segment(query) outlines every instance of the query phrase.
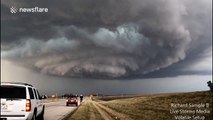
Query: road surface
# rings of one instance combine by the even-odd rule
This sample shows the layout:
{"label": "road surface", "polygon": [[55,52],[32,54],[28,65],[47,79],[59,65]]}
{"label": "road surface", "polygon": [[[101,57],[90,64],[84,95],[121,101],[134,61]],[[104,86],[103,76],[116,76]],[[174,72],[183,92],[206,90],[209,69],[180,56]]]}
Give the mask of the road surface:
{"label": "road surface", "polygon": [[44,120],[60,120],[62,119],[67,115],[73,111],[73,110],[77,107],[73,105],[72,107],[72,105],[68,106],[66,106],[66,100],[64,99],[60,99],[54,102],[49,102],[45,103],[45,107]]}

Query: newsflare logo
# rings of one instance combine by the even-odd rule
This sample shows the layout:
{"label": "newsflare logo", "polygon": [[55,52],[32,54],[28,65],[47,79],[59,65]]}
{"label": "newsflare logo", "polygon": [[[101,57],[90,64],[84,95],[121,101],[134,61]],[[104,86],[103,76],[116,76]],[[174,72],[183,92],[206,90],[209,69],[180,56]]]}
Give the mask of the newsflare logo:
{"label": "newsflare logo", "polygon": [[23,8],[18,8],[13,6],[10,8],[10,12],[13,14],[18,13],[47,13],[48,12],[48,8],[41,8],[36,6],[36,7],[27,8],[25,7],[26,8],[21,7]]}
{"label": "newsflare logo", "polygon": [[17,13],[18,11],[18,9],[17,8],[12,6],[10,9],[10,12],[13,13]]}

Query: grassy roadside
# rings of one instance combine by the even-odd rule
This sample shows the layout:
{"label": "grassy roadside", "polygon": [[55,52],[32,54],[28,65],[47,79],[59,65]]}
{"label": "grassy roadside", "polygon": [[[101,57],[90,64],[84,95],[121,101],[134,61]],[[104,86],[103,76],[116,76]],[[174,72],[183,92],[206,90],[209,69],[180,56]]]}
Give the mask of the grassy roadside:
{"label": "grassy roadside", "polygon": [[90,101],[91,100],[88,100],[86,101],[79,106],[76,110],[64,119],[65,120],[103,120],[103,119],[100,114],[95,108]]}
{"label": "grassy roadside", "polygon": [[[174,94],[156,95],[140,97],[127,98],[108,101],[104,101],[100,102],[99,103],[108,107],[114,110],[127,115],[131,117],[132,119],[151,120],[174,120],[176,115],[179,115],[177,114],[171,114],[170,111],[171,107],[171,103],[177,103],[182,104],[187,103],[187,104],[191,103],[194,104],[205,103],[209,103],[210,105],[208,109],[209,110],[211,111],[211,114],[196,114],[202,117],[203,115],[205,118],[205,120],[212,120],[212,97],[211,99],[212,93],[208,92],[193,92],[191,93],[182,93]],[[195,108],[184,108],[184,110],[195,110]],[[182,114],[185,115],[189,115],[191,116],[195,114]]]}
{"label": "grassy roadside", "polygon": [[[101,109],[104,113],[105,112],[112,117],[113,120],[118,114],[115,115],[111,113],[113,113],[117,112],[117,113],[125,115],[123,116],[127,116],[131,119],[138,120],[175,120],[175,116],[180,115],[186,116],[187,115],[193,116],[193,115],[197,116],[201,116],[201,118],[193,119],[196,120],[213,120],[212,117],[212,93],[211,93],[207,91],[206,91],[201,92],[182,93],[166,94],[147,95],[141,96],[130,96],[126,97],[124,96],[123,98],[119,96],[102,96],[105,98],[98,97],[94,97],[87,100],[65,119],[68,120],[103,120],[103,117],[101,113],[100,115],[100,110],[99,111],[94,107],[93,103],[100,104],[112,110]],[[210,113],[204,113],[206,114],[200,113],[193,114],[191,113],[184,114],[176,113],[171,113],[170,109],[180,110],[180,109],[180,108],[174,108],[171,107],[171,103],[180,104],[198,104],[202,103],[204,104],[209,103],[209,108],[205,108],[203,107],[199,109],[206,109],[210,110]],[[186,108],[181,108],[182,109],[187,110],[194,110],[199,108],[194,108],[184,107]],[[192,119],[186,119],[189,120],[194,120]],[[107,100],[105,101],[102,100]]]}

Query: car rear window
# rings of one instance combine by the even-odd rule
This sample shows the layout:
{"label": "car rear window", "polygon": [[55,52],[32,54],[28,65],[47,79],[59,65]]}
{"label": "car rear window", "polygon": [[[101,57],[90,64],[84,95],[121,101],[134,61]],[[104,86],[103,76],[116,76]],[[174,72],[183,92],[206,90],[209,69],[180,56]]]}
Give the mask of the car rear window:
{"label": "car rear window", "polygon": [[72,97],[68,99],[74,100],[77,99],[76,97]]}
{"label": "car rear window", "polygon": [[30,96],[30,99],[34,99],[34,96],[32,88],[28,88]]}
{"label": "car rear window", "polygon": [[13,98],[18,99],[16,98],[21,99],[26,99],[26,88],[24,87],[10,86],[3,85],[3,87],[2,85],[0,89],[1,93],[1,98]]}
{"label": "car rear window", "polygon": [[40,100],[41,97],[38,91],[39,90],[36,90],[39,98]]}
{"label": "car rear window", "polygon": [[35,94],[36,99],[38,99],[37,92],[36,93],[35,89],[33,89]]}

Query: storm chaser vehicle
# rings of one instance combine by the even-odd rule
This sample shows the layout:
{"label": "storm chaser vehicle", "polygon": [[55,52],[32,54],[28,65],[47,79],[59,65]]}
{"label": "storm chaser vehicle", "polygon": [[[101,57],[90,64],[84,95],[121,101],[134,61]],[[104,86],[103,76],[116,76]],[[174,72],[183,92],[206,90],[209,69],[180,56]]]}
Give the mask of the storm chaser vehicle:
{"label": "storm chaser vehicle", "polygon": [[42,101],[38,91],[36,88],[29,84],[25,83],[16,83],[9,82],[5,83],[1,83],[0,92],[1,90],[1,111],[0,118],[4,120],[38,120],[43,119],[45,107]]}

